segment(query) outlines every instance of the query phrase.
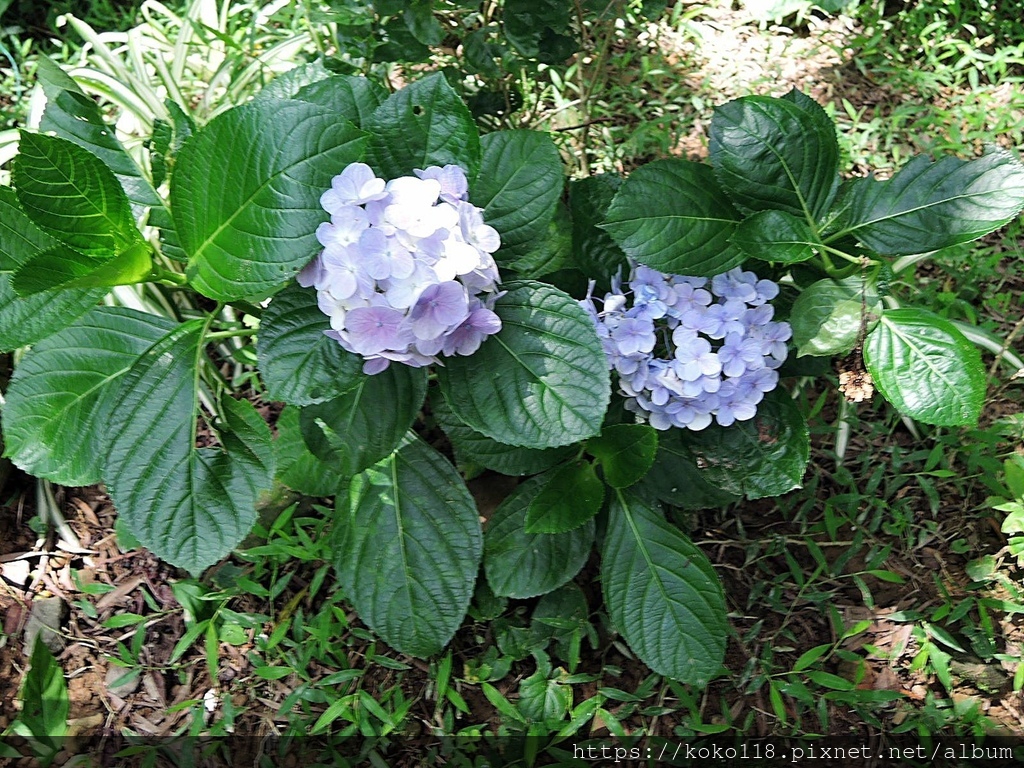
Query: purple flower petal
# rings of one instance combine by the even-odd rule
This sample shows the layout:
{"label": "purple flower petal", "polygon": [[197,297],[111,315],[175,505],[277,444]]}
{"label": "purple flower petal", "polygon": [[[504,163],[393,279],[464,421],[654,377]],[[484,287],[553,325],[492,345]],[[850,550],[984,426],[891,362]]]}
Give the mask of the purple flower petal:
{"label": "purple flower petal", "polygon": [[408,332],[401,327],[405,318],[404,313],[388,307],[358,307],[349,311],[346,316],[346,326],[351,342],[357,353],[364,355],[373,355],[383,351],[402,348],[410,341]]}
{"label": "purple flower petal", "polygon": [[431,285],[421,293],[409,315],[412,331],[416,338],[421,339],[434,338],[461,323],[468,316],[468,300],[464,286],[453,280]]}

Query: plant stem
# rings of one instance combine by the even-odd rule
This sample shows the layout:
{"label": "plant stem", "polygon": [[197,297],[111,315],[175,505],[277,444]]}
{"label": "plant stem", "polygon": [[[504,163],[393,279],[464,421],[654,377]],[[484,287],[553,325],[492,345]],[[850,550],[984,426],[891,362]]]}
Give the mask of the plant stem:
{"label": "plant stem", "polygon": [[167,269],[158,265],[154,265],[151,270],[149,280],[163,285],[176,287],[186,285],[188,281],[184,274]]}
{"label": "plant stem", "polygon": [[221,339],[254,335],[257,333],[256,329],[247,329],[240,329],[210,332],[205,335],[205,341],[209,342]]}

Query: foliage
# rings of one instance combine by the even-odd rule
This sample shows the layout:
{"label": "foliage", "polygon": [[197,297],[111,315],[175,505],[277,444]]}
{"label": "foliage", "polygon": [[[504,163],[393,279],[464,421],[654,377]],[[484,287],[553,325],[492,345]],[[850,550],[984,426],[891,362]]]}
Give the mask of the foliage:
{"label": "foliage", "polygon": [[[21,710],[2,735],[18,735],[28,740],[37,759],[43,767],[50,765],[61,748],[61,739],[67,731],[67,718],[69,710],[68,690],[63,670],[44,641],[43,632],[36,635],[29,662],[29,668],[24,677],[20,694]],[[8,752],[9,746],[0,743],[0,754],[6,757],[19,757],[18,751]]]}
{"label": "foliage", "polygon": [[[60,483],[105,481],[127,531],[161,557],[198,575],[232,551],[252,527],[261,495],[283,480],[302,492],[336,495],[332,537],[337,582],[369,627],[393,647],[421,657],[441,653],[468,612],[480,569],[495,598],[553,595],[581,570],[594,548],[600,553],[602,589],[612,625],[646,664],[666,677],[702,686],[718,674],[726,643],[726,600],[711,564],[666,513],[666,505],[699,508],[780,495],[802,485],[809,457],[806,418],[787,391],[777,391],[735,424],[680,432],[625,423],[624,391],[614,391],[598,328],[580,302],[588,278],[609,285],[616,271],[635,264],[678,275],[709,278],[753,260],[784,284],[800,354],[843,356],[844,392],[850,399],[870,399],[872,383],[901,413],[925,424],[968,427],[977,423],[987,384],[979,353],[957,325],[923,308],[899,306],[884,285],[906,258],[967,243],[1013,220],[1024,206],[1024,168],[1010,152],[994,151],[974,160],[913,158],[889,179],[843,178],[835,126],[821,107],[797,90],[781,98],[747,96],[719,106],[710,127],[710,165],[669,158],[639,168],[624,180],[572,182],[568,206],[557,148],[544,132],[499,129],[484,133],[443,73],[428,74],[390,95],[369,77],[333,73],[317,62],[285,74],[245,105],[150,102],[145,152],[129,152],[76,81],[52,64],[39,66],[47,101],[41,132],[23,130],[10,188],[0,194],[0,328],[29,315],[34,323],[4,338],[5,351],[26,346],[6,394],[3,428],[7,454],[27,471]],[[470,356],[449,358],[430,375],[394,364],[384,373],[365,373],[358,355],[323,342],[329,326],[311,291],[295,288],[295,277],[317,254],[322,195],[337,174],[358,161],[390,180],[429,166],[459,165],[468,179],[470,201],[499,234],[503,294],[493,305],[503,327]],[[504,18],[507,44],[524,58],[570,41],[563,5]],[[485,531],[459,468],[473,465],[527,478],[495,512]],[[527,721],[556,719],[570,710],[559,674],[540,657],[520,704]],[[406,34],[436,46],[434,14],[397,3],[375,7],[388,33],[365,58],[371,62]],[[145,284],[169,312],[94,306],[109,288]],[[276,437],[250,400],[263,395],[286,405]],[[228,70],[232,87],[252,87],[257,75]],[[443,452],[442,432],[454,448],[456,467]],[[127,104],[131,90],[107,86]]]}

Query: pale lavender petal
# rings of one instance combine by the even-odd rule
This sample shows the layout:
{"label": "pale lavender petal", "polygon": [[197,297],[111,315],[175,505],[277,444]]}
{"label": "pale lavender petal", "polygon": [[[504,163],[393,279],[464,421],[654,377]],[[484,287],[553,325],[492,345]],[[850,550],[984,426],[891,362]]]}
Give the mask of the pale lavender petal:
{"label": "pale lavender petal", "polygon": [[433,338],[460,324],[468,315],[468,300],[465,289],[461,284],[455,281],[448,281],[431,285],[421,293],[409,315],[414,335],[420,339]]}
{"label": "pale lavender petal", "polygon": [[358,307],[347,312],[346,325],[352,345],[359,354],[368,355],[376,354],[385,350],[403,348],[409,342],[409,335],[401,327],[406,316],[400,311],[385,307]]}

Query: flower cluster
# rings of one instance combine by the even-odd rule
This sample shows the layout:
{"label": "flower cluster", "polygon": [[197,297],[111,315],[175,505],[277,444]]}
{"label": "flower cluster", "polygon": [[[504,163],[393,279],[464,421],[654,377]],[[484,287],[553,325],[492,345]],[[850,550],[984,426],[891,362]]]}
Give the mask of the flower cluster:
{"label": "flower cluster", "polygon": [[635,266],[624,290],[618,275],[612,282],[612,291],[604,297],[603,310],[598,313],[590,296],[580,304],[593,316],[611,368],[618,373],[620,392],[627,398],[626,407],[660,431],[675,426],[699,431],[715,420],[724,427],[753,417],[764,394],[775,388],[779,379],[777,369],[786,358],[791,329],[788,323],[772,321],[774,310],[768,302],[779,294],[778,284],[737,268],[709,279],[665,274],[643,266]]}
{"label": "flower cluster", "polygon": [[352,163],[333,179],[331,188],[321,196],[321,205],[330,215],[330,221],[321,224],[315,233],[324,250],[297,276],[300,285],[316,287],[319,307],[330,318],[331,330],[325,332],[347,350],[365,357],[364,372],[372,374],[381,372],[393,361],[417,367],[440,361],[438,355],[472,355],[486,336],[500,331],[501,321],[492,310],[499,276],[492,254],[500,245],[498,232],[483,222],[482,210],[467,202],[468,183],[463,169],[454,165],[416,170],[416,175],[384,182],[364,163]]}

